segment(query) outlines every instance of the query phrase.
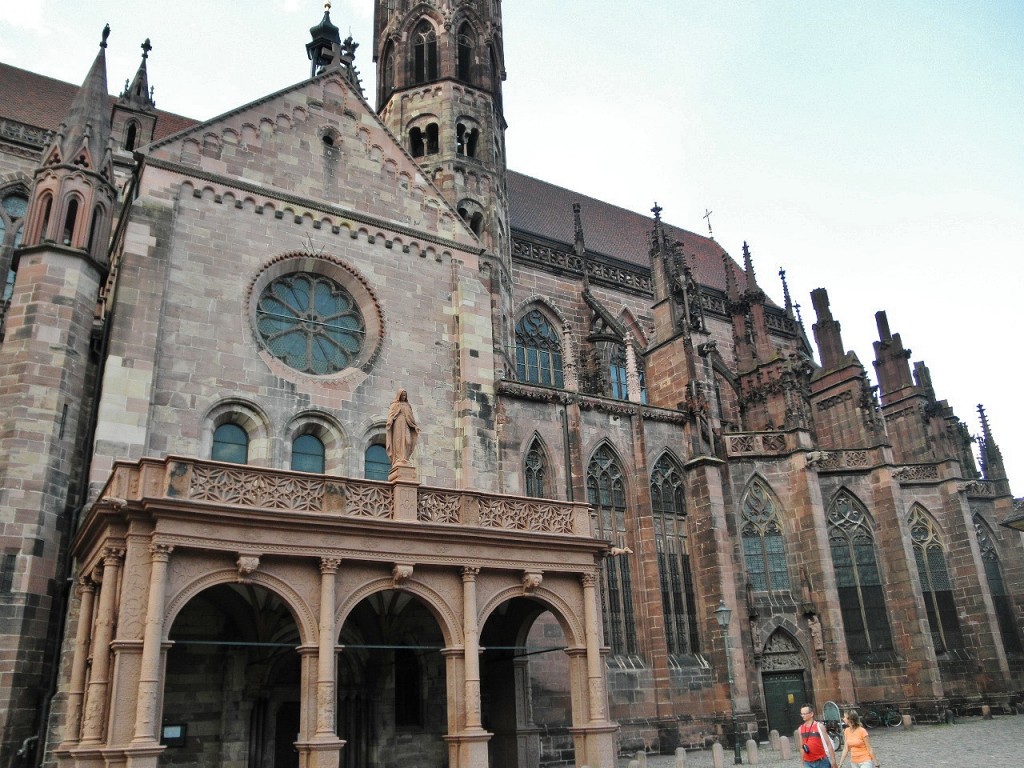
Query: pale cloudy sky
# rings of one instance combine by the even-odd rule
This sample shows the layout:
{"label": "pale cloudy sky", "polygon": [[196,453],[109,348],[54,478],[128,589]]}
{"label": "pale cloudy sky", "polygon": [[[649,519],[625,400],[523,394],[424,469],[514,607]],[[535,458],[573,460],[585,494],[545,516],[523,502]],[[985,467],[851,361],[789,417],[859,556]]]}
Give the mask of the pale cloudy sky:
{"label": "pale cloudy sky", "polygon": [[[1020,308],[1024,293],[1024,4],[1017,0],[859,0],[651,0],[629,3],[606,0],[504,0],[508,164],[516,170],[646,214],[656,200],[674,224],[705,234],[704,211],[710,209],[715,238],[737,258],[748,240],[761,286],[781,302],[777,271],[783,266],[810,335],[814,317],[808,292],[825,286],[848,347],[871,370],[876,310],[887,310],[891,328],[931,370],[936,391],[976,433],[980,432],[975,406],[984,403],[1016,493],[1024,493],[1024,413],[1018,394],[1024,374]],[[323,4],[306,0],[134,0],[0,0],[0,61],[79,83],[93,58],[104,22],[112,25],[107,67],[112,91],[136,71],[141,40],[153,39],[149,70],[159,108],[206,119],[308,76],[307,29],[319,21]],[[336,0],[332,20],[362,44],[356,59],[372,102],[372,0]]]}

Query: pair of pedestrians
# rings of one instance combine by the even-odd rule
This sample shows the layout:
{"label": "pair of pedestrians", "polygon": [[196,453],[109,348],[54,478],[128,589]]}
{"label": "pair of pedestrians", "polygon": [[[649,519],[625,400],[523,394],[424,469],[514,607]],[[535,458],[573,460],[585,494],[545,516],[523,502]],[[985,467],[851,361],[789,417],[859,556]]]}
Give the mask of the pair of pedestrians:
{"label": "pair of pedestrians", "polygon": [[832,741],[823,723],[814,719],[814,709],[805,704],[801,709],[802,724],[799,729],[803,762],[806,768],[842,768],[848,754],[850,755],[852,768],[878,768],[879,764],[869,741],[867,731],[863,726],[856,712],[849,710],[844,718],[846,725],[844,740],[844,748],[841,756],[837,759]]}

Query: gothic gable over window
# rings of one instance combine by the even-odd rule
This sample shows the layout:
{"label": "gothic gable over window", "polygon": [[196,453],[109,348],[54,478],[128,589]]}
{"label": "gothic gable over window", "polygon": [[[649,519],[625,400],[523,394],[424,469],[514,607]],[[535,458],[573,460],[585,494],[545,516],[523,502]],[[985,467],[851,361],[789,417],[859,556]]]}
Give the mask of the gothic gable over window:
{"label": "gothic gable over window", "polygon": [[519,381],[561,388],[563,384],[562,353],[559,335],[547,318],[539,309],[533,308],[525,313],[516,324],[515,330],[517,377]]}
{"label": "gothic gable over window", "polygon": [[830,547],[832,555],[845,634],[851,656],[864,656],[875,652],[892,650],[893,645],[883,593],[882,581],[877,562],[871,519],[864,505],[846,489],[841,489],[830,505],[827,518]]}
{"label": "gothic gable over window", "polygon": [[741,500],[741,533],[745,566],[750,584],[755,591],[770,592],[785,592],[790,590],[789,575],[786,560],[783,536],[774,495],[762,479],[755,477],[748,486]]}
{"label": "gothic gable over window", "polygon": [[963,649],[964,645],[953,595],[953,587],[946,564],[945,548],[941,540],[938,527],[925,509],[919,504],[915,503],[911,510],[908,522],[929,625],[936,654]]}

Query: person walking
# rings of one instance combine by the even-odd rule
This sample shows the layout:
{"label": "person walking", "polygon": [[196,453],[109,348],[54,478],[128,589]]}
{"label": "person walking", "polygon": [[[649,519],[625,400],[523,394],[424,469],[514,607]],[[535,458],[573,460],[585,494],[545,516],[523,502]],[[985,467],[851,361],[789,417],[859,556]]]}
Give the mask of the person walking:
{"label": "person walking", "polygon": [[802,720],[799,730],[803,763],[808,768],[838,768],[834,747],[823,723],[814,719],[814,709],[808,705],[804,705],[801,709],[800,713]]}
{"label": "person walking", "polygon": [[844,736],[844,747],[837,768],[841,768],[848,754],[850,754],[852,768],[878,768],[879,764],[869,740],[868,730],[863,726],[859,713],[849,709],[844,717],[847,726]]}

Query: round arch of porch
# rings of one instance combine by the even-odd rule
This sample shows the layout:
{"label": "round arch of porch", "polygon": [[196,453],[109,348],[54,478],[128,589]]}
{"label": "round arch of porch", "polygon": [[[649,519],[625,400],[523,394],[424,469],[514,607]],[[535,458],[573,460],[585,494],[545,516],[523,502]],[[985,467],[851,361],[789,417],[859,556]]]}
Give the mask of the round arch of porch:
{"label": "round arch of porch", "polygon": [[376,593],[395,590],[406,593],[419,599],[433,617],[441,631],[446,646],[451,647],[463,644],[463,630],[459,620],[460,612],[453,608],[438,591],[426,583],[412,578],[397,587],[392,578],[379,578],[367,582],[347,597],[336,613],[335,626],[340,630],[355,609],[362,601]]}
{"label": "round arch of porch", "polygon": [[[539,603],[542,609],[550,611],[560,626],[569,647],[585,648],[586,638],[584,626],[578,615],[569,602],[556,592],[548,588],[541,587],[524,594],[522,586],[504,588],[490,597],[479,612],[479,624],[482,628],[494,612],[503,604],[515,598],[530,598]],[[580,593],[580,610],[582,610],[582,587]]]}
{"label": "round arch of porch", "polygon": [[[263,587],[283,601],[291,614],[300,634],[300,640],[303,645],[316,644],[318,635],[318,623],[310,607],[296,590],[286,582],[271,574],[257,570],[247,576],[245,582]],[[201,575],[187,584],[168,600],[163,622],[163,633],[165,642],[178,615],[193,598],[208,589],[221,584],[239,584],[238,570],[224,568]]]}

